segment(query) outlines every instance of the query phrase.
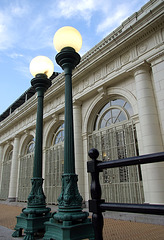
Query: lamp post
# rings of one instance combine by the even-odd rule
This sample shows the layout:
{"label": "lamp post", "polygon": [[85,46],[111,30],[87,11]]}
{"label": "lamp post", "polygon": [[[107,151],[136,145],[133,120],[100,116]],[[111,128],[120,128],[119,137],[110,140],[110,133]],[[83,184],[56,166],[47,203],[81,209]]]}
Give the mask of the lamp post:
{"label": "lamp post", "polygon": [[78,190],[77,181],[78,183],[78,177],[75,172],[74,140],[73,119],[72,91],[72,70],[79,64],[80,60],[80,55],[76,52],[80,50],[82,43],[82,39],[80,34],[77,30],[72,27],[63,27],[57,31],[54,37],[54,45],[57,51],[59,52],[56,56],[56,61],[61,67],[64,71],[65,75],[65,117],[64,140],[64,172],[62,176],[62,191],[58,199],[59,207],[58,212],[53,214],[53,218],[48,222],[45,223],[46,227],[46,231],[43,239],[48,240],[53,239],[60,240],[83,239],[85,238],[94,239],[94,236],[91,222],[88,218],[89,212],[82,212],[82,198]]}
{"label": "lamp post", "polygon": [[46,207],[45,197],[42,186],[43,182],[42,173],[42,153],[43,131],[43,105],[44,93],[51,85],[51,80],[47,78],[53,74],[54,68],[52,61],[48,58],[44,56],[38,56],[31,61],[30,66],[30,71],[34,77],[31,81],[31,85],[35,88],[38,97],[37,114],[36,127],[35,146],[34,159],[33,174],[33,178],[31,179],[32,187],[31,191],[28,197],[27,208],[22,209],[22,213],[17,218],[17,223],[15,227],[15,231],[12,236],[14,237],[18,237],[22,236],[22,228],[25,234],[24,240],[33,240],[35,234],[45,229],[44,222],[49,220],[50,216],[51,216],[50,212],[50,208]]}

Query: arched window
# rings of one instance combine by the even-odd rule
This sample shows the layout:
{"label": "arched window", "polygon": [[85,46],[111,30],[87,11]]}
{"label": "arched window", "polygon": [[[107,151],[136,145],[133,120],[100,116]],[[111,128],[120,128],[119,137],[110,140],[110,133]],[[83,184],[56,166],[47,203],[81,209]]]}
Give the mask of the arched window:
{"label": "arched window", "polygon": [[60,143],[64,141],[64,123],[61,125],[60,126],[56,131],[54,134],[53,140],[52,141],[52,145],[54,145]]}
{"label": "arched window", "polygon": [[35,144],[34,139],[33,140],[29,142],[26,149],[26,153],[28,154],[33,153],[35,148]]}
{"label": "arched window", "polygon": [[2,176],[1,185],[0,198],[5,200],[6,199],[8,198],[9,188],[10,178],[11,164],[13,152],[13,149],[11,145],[10,148],[9,148],[7,153],[6,154],[5,159],[2,165]]}
{"label": "arched window", "polygon": [[35,146],[35,140],[31,135],[27,142],[25,142],[24,151],[23,150],[24,154],[20,157],[19,177],[18,195],[18,201],[26,201],[30,192],[31,188],[31,180],[33,173],[34,152]]}
{"label": "arched window", "polygon": [[[98,149],[100,154],[100,160],[107,161],[125,158],[138,155],[137,144],[136,129],[132,119],[133,114],[133,110],[131,105],[125,99],[117,98],[114,99],[110,99],[99,111],[96,116],[93,129],[93,133],[89,135],[89,149],[94,147]],[[101,176],[101,183],[103,191],[103,197],[109,202],[143,203],[143,194],[141,174],[139,166],[135,166],[127,167],[126,166],[115,169],[110,169],[104,170]]]}
{"label": "arched window", "polygon": [[57,204],[57,200],[61,192],[61,185],[62,187],[61,176],[62,175],[64,168],[64,123],[62,123],[55,131],[52,138],[51,145],[46,151],[46,159],[45,178],[45,195],[46,193],[47,202],[53,204]]}
{"label": "arched window", "polygon": [[10,150],[6,159],[6,161],[11,161],[12,160],[13,150]]}
{"label": "arched window", "polygon": [[133,116],[133,111],[131,105],[126,101],[122,99],[117,99],[109,101],[102,109],[101,109],[97,115],[94,127],[94,130],[99,130],[97,129],[108,127],[112,125],[129,119],[132,114]]}

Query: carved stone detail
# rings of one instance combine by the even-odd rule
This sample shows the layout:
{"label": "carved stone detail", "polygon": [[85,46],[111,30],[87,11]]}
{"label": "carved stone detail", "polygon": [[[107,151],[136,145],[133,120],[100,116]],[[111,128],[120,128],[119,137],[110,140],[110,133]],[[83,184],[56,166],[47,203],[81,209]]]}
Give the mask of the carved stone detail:
{"label": "carved stone detail", "polygon": [[114,62],[110,62],[112,63],[107,64],[106,70],[107,68],[107,74],[112,72],[113,70],[114,72],[115,66]]}
{"label": "carved stone detail", "polygon": [[147,43],[143,42],[145,43],[141,43],[138,47],[138,51],[140,54],[144,53],[147,49],[148,47]]}
{"label": "carved stone detail", "polygon": [[96,72],[95,72],[94,76],[95,80],[96,81],[100,80],[101,76],[101,70],[100,70]]}
{"label": "carved stone detail", "polygon": [[87,79],[86,78],[83,82],[84,89],[88,87],[89,85],[89,80]]}
{"label": "carved stone detail", "polygon": [[125,54],[121,56],[121,63],[124,64],[128,63],[130,59],[130,53],[129,52],[125,53]]}

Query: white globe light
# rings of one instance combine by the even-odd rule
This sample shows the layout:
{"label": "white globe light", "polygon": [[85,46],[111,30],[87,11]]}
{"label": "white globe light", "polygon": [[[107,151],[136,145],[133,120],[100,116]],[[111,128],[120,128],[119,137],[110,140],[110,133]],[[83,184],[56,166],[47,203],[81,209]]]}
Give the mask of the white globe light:
{"label": "white globe light", "polygon": [[30,71],[31,73],[35,78],[36,74],[40,74],[41,73],[46,74],[48,78],[52,75],[54,71],[54,67],[53,63],[48,57],[44,56],[38,56],[34,58],[33,58],[31,62],[30,63]]}
{"label": "white globe light", "polygon": [[80,33],[79,32],[79,31],[72,27],[68,26],[60,28],[55,34],[53,40],[54,46],[57,52],[59,52],[65,47],[71,47],[77,52],[79,52],[82,46],[82,38]]}

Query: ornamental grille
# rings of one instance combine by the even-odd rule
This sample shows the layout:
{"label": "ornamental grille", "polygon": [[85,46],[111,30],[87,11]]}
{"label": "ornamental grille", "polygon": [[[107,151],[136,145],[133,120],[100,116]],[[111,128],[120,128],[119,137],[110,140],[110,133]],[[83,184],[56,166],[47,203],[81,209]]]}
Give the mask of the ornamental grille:
{"label": "ornamental grille", "polygon": [[46,160],[45,179],[45,191],[46,199],[47,203],[52,204],[57,204],[57,200],[61,192],[62,184],[61,178],[63,173],[64,167],[64,147],[63,143],[59,143],[59,144],[53,146],[46,150]]}
{"label": "ornamental grille", "polygon": [[2,168],[2,177],[1,188],[0,195],[0,199],[3,199],[4,200],[8,198],[9,190],[10,178],[11,164],[11,160],[9,161],[7,161],[3,163]]}
{"label": "ornamental grille", "polygon": [[20,158],[19,178],[18,193],[18,201],[27,201],[28,196],[31,191],[31,187],[32,187],[31,183],[31,179],[33,175],[33,170],[34,154],[32,151],[31,153],[24,156]]}
{"label": "ornamental grille", "polygon": [[[131,120],[123,124],[113,125],[107,128],[102,129],[98,131],[94,131],[93,134],[89,135],[89,149],[93,148],[97,148],[100,154],[99,159],[106,161],[121,159],[137,155],[137,146],[136,133],[135,126]],[[100,174],[100,178],[102,189],[102,196],[107,202],[138,203],[143,203],[144,201],[143,189],[141,171],[139,166],[128,166],[124,167],[102,170],[104,171]]]}

